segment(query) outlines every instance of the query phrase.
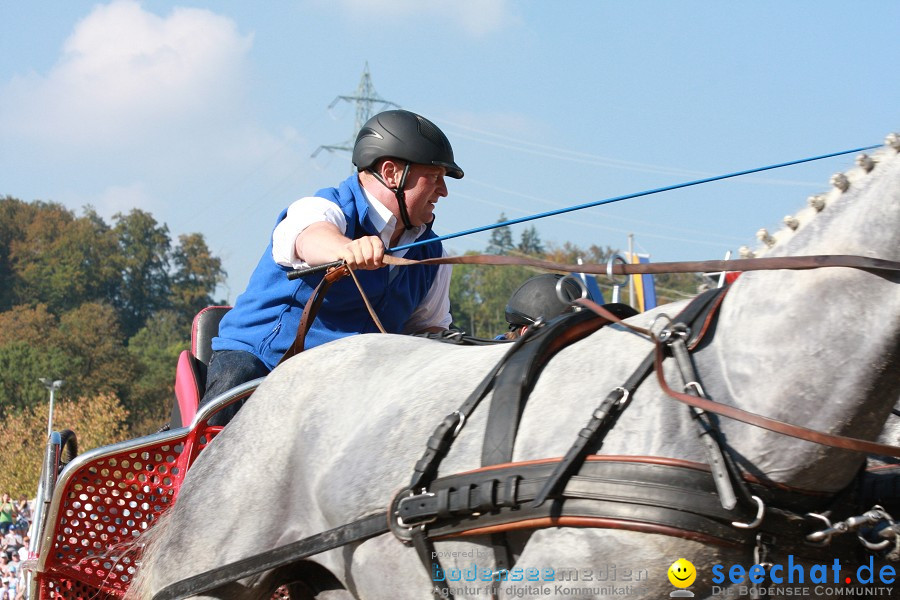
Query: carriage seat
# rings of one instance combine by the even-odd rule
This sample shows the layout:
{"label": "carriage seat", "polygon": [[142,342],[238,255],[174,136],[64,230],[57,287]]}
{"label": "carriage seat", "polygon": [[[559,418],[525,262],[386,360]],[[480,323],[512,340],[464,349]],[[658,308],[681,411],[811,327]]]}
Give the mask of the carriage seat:
{"label": "carriage seat", "polygon": [[170,423],[172,427],[188,426],[196,413],[205,388],[206,380],[206,369],[212,354],[211,341],[218,333],[219,324],[222,318],[231,308],[230,306],[210,306],[201,310],[193,319],[191,334],[191,349],[180,354],[177,365],[174,389],[175,395]]}

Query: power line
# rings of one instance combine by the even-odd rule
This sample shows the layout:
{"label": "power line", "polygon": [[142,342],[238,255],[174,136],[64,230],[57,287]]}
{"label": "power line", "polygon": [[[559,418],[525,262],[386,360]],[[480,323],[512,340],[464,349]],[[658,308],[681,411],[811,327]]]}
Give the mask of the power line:
{"label": "power line", "polygon": [[381,98],[376,91],[372,81],[367,61],[357,90],[354,95],[338,95],[328,107],[329,111],[341,101],[356,103],[356,119],[354,132],[348,141],[341,144],[321,145],[312,153],[311,158],[315,157],[323,150],[330,152],[342,151],[352,152],[356,134],[373,114],[373,109],[377,104],[380,108],[390,106],[400,108],[398,104]]}

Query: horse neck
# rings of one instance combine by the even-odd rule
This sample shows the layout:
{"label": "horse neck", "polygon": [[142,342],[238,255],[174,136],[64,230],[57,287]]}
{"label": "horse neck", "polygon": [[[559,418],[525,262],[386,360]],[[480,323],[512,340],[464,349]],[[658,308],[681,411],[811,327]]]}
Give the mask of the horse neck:
{"label": "horse neck", "polygon": [[[844,267],[801,272],[785,271],[746,273],[736,282],[724,301],[714,344],[704,360],[718,370],[713,385],[719,395],[748,410],[811,428],[843,435],[875,439],[900,391],[898,352],[900,345],[900,292],[895,279]],[[845,192],[831,192],[825,209],[791,236],[784,237],[769,255],[852,254],[900,261],[900,162],[895,151],[884,151],[875,170],[870,173],[851,172],[851,187]],[[863,458],[857,454],[798,441],[758,429],[738,429],[731,423],[731,441],[738,451],[775,480],[812,489],[836,490],[848,482]]]}

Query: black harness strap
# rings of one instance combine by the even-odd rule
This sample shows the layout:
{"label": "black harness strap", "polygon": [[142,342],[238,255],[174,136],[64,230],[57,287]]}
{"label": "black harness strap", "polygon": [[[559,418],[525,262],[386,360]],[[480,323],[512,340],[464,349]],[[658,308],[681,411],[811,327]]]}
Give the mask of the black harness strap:
{"label": "black harness strap", "polygon": [[507,344],[514,340],[510,339],[488,339],[469,335],[461,331],[455,330],[445,330],[438,332],[427,332],[412,334],[413,337],[420,337],[450,344],[468,346],[499,345]]}
{"label": "black harness strap", "polygon": [[528,329],[523,336],[515,340],[501,359],[482,380],[478,386],[469,396],[459,409],[447,415],[434,431],[426,444],[426,450],[414,467],[414,472],[409,485],[409,489],[414,490],[427,486],[435,477],[440,463],[449,449],[450,445],[462,426],[481,401],[493,387],[497,375],[506,363],[533,334],[533,330]]}
{"label": "black harness strap", "polygon": [[[524,335],[514,341],[501,359],[482,380],[479,385],[459,408],[445,417],[432,434],[426,445],[426,450],[414,467],[414,473],[408,488],[410,495],[417,490],[425,490],[435,478],[440,463],[446,455],[453,441],[458,434],[468,418],[494,386],[497,376],[508,362],[535,333],[536,329],[528,329]],[[441,567],[439,561],[433,558],[436,554],[433,542],[427,534],[424,527],[405,529],[401,526],[395,528],[392,520],[392,529],[397,537],[413,545],[428,574]],[[452,600],[453,596],[446,581],[433,581],[432,594],[435,599]],[[396,516],[391,512],[391,520]]]}
{"label": "black harness strap", "polygon": [[[640,384],[653,370],[655,354],[652,350],[623,385],[611,391],[595,410],[586,426],[580,430],[577,439],[534,500],[534,507],[538,507],[562,488],[567,480],[580,468],[587,454],[598,451],[606,434],[615,423],[631,396]],[[708,316],[728,288],[718,288],[705,292],[694,299],[679,316],[680,320],[691,323],[696,322],[706,322]]]}
{"label": "black harness strap", "polygon": [[[612,321],[583,310],[578,312],[565,314],[545,324],[525,347],[511,358],[504,369],[497,376],[489,411],[481,460],[482,466],[511,462],[519,422],[529,395],[543,369],[556,353],[564,347],[577,342]],[[628,305],[616,303],[603,305],[605,309],[617,318],[625,319],[638,313]],[[576,326],[583,326],[580,330],[568,335],[563,342],[559,342],[563,333],[572,332]]]}
{"label": "black harness strap", "polygon": [[388,532],[389,528],[386,513],[382,512],[333,529],[311,536],[281,547],[216,568],[169,585],[153,596],[152,600],[178,600],[212,591],[222,586],[265,571],[290,564],[312,555],[376,536]]}
{"label": "black harness strap", "polygon": [[[610,321],[586,310],[563,315],[545,324],[527,329],[457,411],[445,417],[428,442],[426,452],[416,465],[415,472],[409,488],[412,492],[427,488],[436,475],[439,465],[462,426],[488,392],[494,390],[488,417],[482,456],[483,466],[510,461],[520,416],[527,398],[541,370],[559,349],[592,333]],[[440,566],[433,543],[422,526],[409,531],[406,537],[412,542],[426,570],[430,573]],[[497,570],[510,568],[511,561],[504,535],[492,537]],[[452,598],[448,582],[434,582],[433,595],[437,598]],[[631,316],[634,310],[624,305],[613,305],[612,310],[623,317]]]}
{"label": "black harness strap", "polygon": [[[618,528],[670,535],[726,546],[754,544],[758,533],[776,535],[780,545],[798,555],[817,556],[805,543],[805,536],[821,524],[815,518],[802,516],[809,510],[820,511],[837,508],[831,496],[751,483],[752,491],[785,508],[772,512],[758,529],[750,530],[733,528],[733,513],[722,507],[708,466],[674,459],[616,456],[590,456],[551,502],[536,506],[532,501],[552,476],[559,459],[508,464],[440,478],[431,485],[429,493],[399,500],[395,509],[405,522],[428,524],[429,536],[439,538],[487,534],[519,528],[528,529],[565,526]],[[832,556],[838,549],[829,546],[821,551]],[[854,540],[847,540],[846,552],[856,548]]]}
{"label": "black harness strap", "polygon": [[[515,440],[520,420],[529,396],[542,370],[558,351],[592,333],[610,322],[604,318],[599,319],[594,313],[583,311],[562,315],[540,327],[537,335],[509,360],[505,368],[498,374],[491,401],[485,432],[481,461],[482,467],[511,462]],[[508,571],[514,563],[505,532],[491,535],[495,572]],[[616,303],[603,306],[616,316],[623,319],[638,314],[631,306]],[[557,343],[562,333],[572,331],[578,325],[584,326],[573,334],[568,335],[563,343]]]}

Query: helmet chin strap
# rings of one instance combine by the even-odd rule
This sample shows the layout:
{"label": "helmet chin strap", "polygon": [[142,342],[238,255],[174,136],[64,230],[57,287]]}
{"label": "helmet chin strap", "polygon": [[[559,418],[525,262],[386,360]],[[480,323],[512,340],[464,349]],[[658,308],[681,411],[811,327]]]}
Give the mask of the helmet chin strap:
{"label": "helmet chin strap", "polygon": [[413,227],[409,219],[404,190],[405,184],[410,168],[410,163],[406,161],[398,188],[392,188],[378,172],[373,169],[367,169],[371,174],[388,189],[393,192],[397,200],[399,210],[402,222],[406,230],[409,230]]}

